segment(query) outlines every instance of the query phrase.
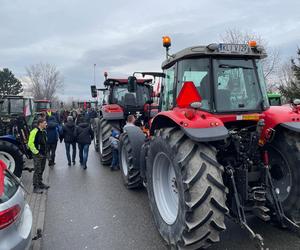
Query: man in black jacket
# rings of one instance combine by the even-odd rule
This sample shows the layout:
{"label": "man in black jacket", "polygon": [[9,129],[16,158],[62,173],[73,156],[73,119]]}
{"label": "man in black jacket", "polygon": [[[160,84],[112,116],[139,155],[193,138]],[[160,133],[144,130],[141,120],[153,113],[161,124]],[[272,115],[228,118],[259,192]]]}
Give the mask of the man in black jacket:
{"label": "man in black jacket", "polygon": [[84,119],[80,119],[75,131],[75,136],[78,143],[79,151],[79,155],[81,167],[82,165],[85,170],[87,168],[87,164],[89,148],[90,145],[92,140],[94,139],[94,133],[91,128],[90,124]]}
{"label": "man in black jacket", "polygon": [[63,130],[62,135],[60,138],[61,143],[64,138],[66,153],[66,154],[68,162],[68,166],[71,166],[71,162],[70,149],[71,145],[72,147],[72,161],[73,165],[75,165],[76,153],[76,147],[75,128],[75,124],[72,116],[68,116],[67,119],[67,123],[63,126]]}

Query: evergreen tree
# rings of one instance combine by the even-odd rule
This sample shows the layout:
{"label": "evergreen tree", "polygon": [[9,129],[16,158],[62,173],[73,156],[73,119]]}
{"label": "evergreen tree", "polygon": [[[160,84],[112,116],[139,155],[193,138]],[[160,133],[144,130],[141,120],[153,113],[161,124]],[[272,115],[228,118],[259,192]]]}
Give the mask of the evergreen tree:
{"label": "evergreen tree", "polygon": [[285,85],[281,85],[279,88],[280,91],[285,98],[289,101],[291,101],[295,99],[300,99],[300,49],[299,47],[297,54],[298,54],[298,58],[297,59],[298,63],[297,64],[295,59],[293,59],[291,60],[291,64],[293,75],[293,76],[289,82]]}
{"label": "evergreen tree", "polygon": [[2,70],[0,70],[0,97],[6,95],[16,95],[20,94],[23,90],[23,88],[21,83],[14,75],[9,69],[5,68]]}

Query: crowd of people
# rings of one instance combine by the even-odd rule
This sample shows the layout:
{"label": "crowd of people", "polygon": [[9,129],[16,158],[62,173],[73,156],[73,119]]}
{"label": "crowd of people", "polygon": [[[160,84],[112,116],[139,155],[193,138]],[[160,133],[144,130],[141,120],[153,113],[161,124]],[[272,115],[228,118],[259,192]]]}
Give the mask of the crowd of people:
{"label": "crowd of people", "polygon": [[[91,119],[96,117],[97,113],[91,109],[85,111],[79,110],[75,112],[63,112],[59,115],[55,112],[45,112],[40,115],[35,126],[30,133],[28,145],[33,155],[34,168],[33,181],[33,192],[41,194],[44,190],[50,187],[44,183],[42,178],[45,168],[47,158],[49,167],[53,168],[55,165],[56,150],[58,141],[63,142],[64,140],[67,162],[68,166],[75,165],[76,163],[76,149],[78,144],[79,158],[79,162],[82,168],[86,171],[89,151],[89,147],[94,137],[94,134],[90,123]],[[71,149],[72,151],[72,158],[71,155]]]}
{"label": "crowd of people", "polygon": [[[49,167],[52,168],[55,166],[55,158],[58,141],[64,142],[67,162],[68,166],[76,165],[77,146],[78,148],[79,162],[81,167],[86,171],[89,152],[89,147],[94,138],[94,133],[91,127],[91,119],[96,118],[98,114],[94,111],[89,109],[87,111],[71,112],[64,112],[60,116],[55,113],[48,112],[43,114],[38,118],[37,123],[30,133],[28,145],[33,155],[34,168],[33,183],[33,192],[41,194],[44,190],[51,187],[43,182],[43,173],[45,169],[47,158]],[[120,169],[119,164],[119,141],[120,131],[113,129],[111,132],[110,141],[112,153],[112,160],[111,169],[112,171]],[[133,115],[129,115],[124,129],[129,126],[135,126],[135,118]]]}

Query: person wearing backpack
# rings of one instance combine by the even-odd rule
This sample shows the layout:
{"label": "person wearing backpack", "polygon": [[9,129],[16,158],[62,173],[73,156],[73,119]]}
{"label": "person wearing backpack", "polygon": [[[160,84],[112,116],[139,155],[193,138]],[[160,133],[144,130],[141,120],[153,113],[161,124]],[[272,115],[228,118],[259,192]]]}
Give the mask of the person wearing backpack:
{"label": "person wearing backpack", "polygon": [[56,116],[50,116],[49,118],[48,116],[47,124],[48,124],[46,129],[47,135],[47,146],[48,164],[51,168],[52,167],[55,165],[55,158],[56,154],[57,144],[61,131],[58,123],[55,117]]}
{"label": "person wearing backpack", "polygon": [[75,132],[75,136],[77,140],[79,151],[80,165],[83,166],[83,169],[87,169],[87,164],[89,149],[91,142],[94,138],[94,133],[91,128],[90,124],[83,118],[82,118],[78,120],[78,126],[76,126]]}
{"label": "person wearing backpack", "polygon": [[67,118],[67,122],[64,124],[62,134],[60,138],[60,142],[62,142],[64,139],[66,154],[68,162],[68,166],[71,166],[71,153],[70,155],[71,148],[72,146],[72,164],[75,165],[76,163],[75,158],[76,160],[76,145],[75,128],[75,124],[72,116],[68,116]]}

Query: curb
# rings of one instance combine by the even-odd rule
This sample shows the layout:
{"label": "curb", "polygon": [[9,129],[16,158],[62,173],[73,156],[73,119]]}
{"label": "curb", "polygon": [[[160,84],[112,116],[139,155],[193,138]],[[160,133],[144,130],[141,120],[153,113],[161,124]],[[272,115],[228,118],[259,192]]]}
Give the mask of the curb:
{"label": "curb", "polygon": [[[24,172],[23,171],[23,175],[22,180],[27,189],[30,193],[26,194],[25,198],[29,205],[31,209],[33,218],[32,233],[32,238],[36,236],[37,234],[37,230],[40,229],[42,234],[42,237],[38,238],[37,240],[33,240],[30,247],[30,250],[40,250],[42,247],[42,242],[44,230],[44,226],[46,210],[46,205],[48,193],[48,191],[47,191],[42,194],[35,194],[31,191],[33,191],[32,180],[32,173]],[[46,165],[44,172],[43,178],[44,182],[48,184],[49,182],[49,167]],[[32,165],[32,162],[27,162],[26,161],[27,165]]]}

